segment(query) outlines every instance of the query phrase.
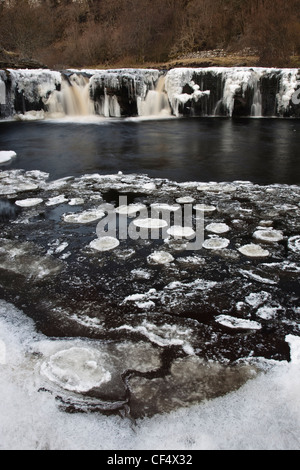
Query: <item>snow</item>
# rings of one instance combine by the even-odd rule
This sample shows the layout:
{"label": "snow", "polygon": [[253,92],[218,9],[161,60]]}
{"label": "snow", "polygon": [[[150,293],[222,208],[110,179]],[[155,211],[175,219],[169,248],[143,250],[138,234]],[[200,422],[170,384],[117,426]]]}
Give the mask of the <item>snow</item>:
{"label": "snow", "polygon": [[13,151],[0,151],[0,164],[6,163],[11,161],[13,158],[17,156],[17,154]]}
{"label": "snow", "polygon": [[1,339],[0,340],[0,365],[2,365],[6,364],[6,346],[5,342]]}

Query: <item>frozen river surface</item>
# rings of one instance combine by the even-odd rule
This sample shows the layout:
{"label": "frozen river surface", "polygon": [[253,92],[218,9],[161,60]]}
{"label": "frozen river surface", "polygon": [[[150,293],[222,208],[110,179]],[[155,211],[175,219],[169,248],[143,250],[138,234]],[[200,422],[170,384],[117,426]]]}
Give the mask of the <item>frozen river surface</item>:
{"label": "frozen river surface", "polygon": [[[0,329],[1,405],[0,445],[4,448],[163,448],[167,449],[232,448],[299,448],[299,333],[300,211],[299,162],[297,150],[298,120],[170,120],[162,121],[113,121],[91,125],[47,123],[1,123],[0,152],[2,159],[0,178],[0,275],[1,313]],[[61,435],[54,434],[51,425],[60,422]],[[165,436],[166,426],[175,431],[172,436]],[[16,430],[25,427],[29,431],[20,436]],[[74,416],[70,411],[94,412]]]}

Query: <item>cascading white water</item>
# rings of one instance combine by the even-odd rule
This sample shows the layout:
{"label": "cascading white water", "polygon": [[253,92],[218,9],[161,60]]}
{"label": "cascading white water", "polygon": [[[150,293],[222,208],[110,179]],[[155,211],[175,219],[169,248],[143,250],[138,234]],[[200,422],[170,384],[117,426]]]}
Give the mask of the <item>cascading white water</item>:
{"label": "cascading white water", "polygon": [[258,81],[254,84],[254,90],[253,101],[251,109],[251,116],[254,117],[261,117],[262,115],[262,97]]}
{"label": "cascading white water", "polygon": [[139,116],[144,116],[162,117],[171,116],[172,112],[165,89],[165,76],[160,76],[157,83],[155,90],[149,90],[144,101],[140,97],[138,100],[138,112]]}
{"label": "cascading white water", "polygon": [[119,105],[117,97],[113,94],[112,96],[107,94],[106,90],[105,89],[104,95],[101,99],[100,103],[95,103],[96,114],[106,117],[119,117],[121,116],[121,112],[120,105]]}
{"label": "cascading white water", "polygon": [[48,116],[54,118],[66,116],[87,116],[95,114],[94,105],[89,95],[89,79],[81,75],[74,74],[67,80],[63,80],[61,84],[61,91],[54,91],[50,96],[46,104],[48,111]]}

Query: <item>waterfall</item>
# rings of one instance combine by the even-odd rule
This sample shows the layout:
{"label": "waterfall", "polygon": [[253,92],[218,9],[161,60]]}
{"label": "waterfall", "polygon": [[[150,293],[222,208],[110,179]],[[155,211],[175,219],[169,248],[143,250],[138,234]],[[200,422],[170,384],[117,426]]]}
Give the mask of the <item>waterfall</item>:
{"label": "waterfall", "polygon": [[262,97],[258,81],[255,82],[253,89],[254,93],[253,96],[253,100],[251,108],[251,116],[254,117],[261,117],[262,115]]}
{"label": "waterfall", "polygon": [[103,96],[101,97],[100,101],[95,104],[96,114],[106,117],[119,117],[121,116],[121,112],[120,105],[119,105],[117,97],[114,95],[111,96],[107,94],[107,93],[106,89]]}
{"label": "waterfall", "polygon": [[89,79],[82,75],[74,74],[69,77],[62,80],[60,91],[54,91],[50,96],[46,104],[48,111],[48,116],[54,118],[66,116],[87,116],[95,114],[94,105],[89,95]]}
{"label": "waterfall", "polygon": [[171,109],[165,89],[165,76],[160,76],[157,83],[155,90],[148,90],[145,100],[139,98],[138,103],[138,112],[139,116],[158,117],[162,117],[171,116]]}
{"label": "waterfall", "polygon": [[19,119],[33,119],[69,117],[105,118],[118,117],[137,117],[194,116],[257,117],[269,116],[276,117],[300,117],[300,104],[293,98],[300,85],[298,69],[272,69],[240,67],[232,68],[211,67],[209,68],[176,68],[163,73],[155,69],[84,70],[69,70],[62,72],[41,69],[33,70],[0,70],[0,119],[12,117]]}

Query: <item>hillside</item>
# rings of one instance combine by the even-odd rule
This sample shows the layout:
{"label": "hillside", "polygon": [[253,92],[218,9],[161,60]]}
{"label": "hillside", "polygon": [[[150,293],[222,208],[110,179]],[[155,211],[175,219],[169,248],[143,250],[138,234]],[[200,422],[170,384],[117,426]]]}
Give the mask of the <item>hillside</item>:
{"label": "hillside", "polygon": [[177,66],[251,66],[300,67],[300,0],[250,0],[246,2],[242,0],[111,0],[107,2],[99,0],[21,0],[0,0],[0,67],[22,64],[45,64],[51,68],[80,67],[141,67],[154,66],[167,68]]}

